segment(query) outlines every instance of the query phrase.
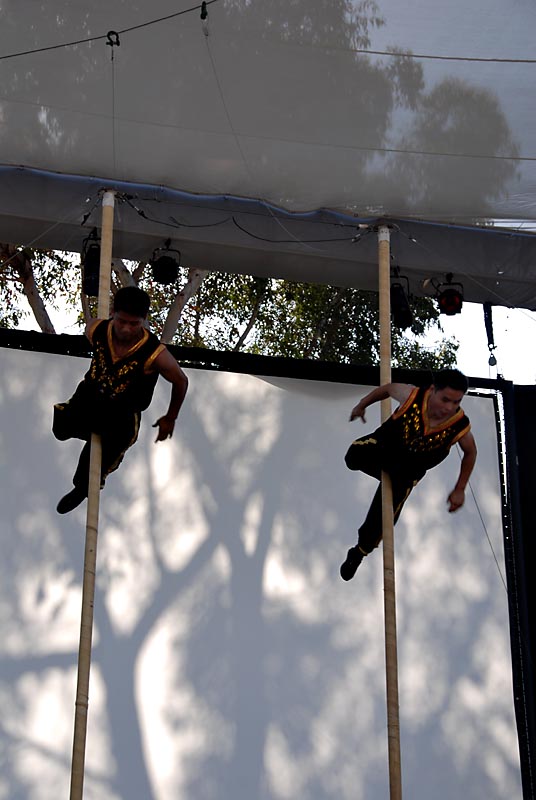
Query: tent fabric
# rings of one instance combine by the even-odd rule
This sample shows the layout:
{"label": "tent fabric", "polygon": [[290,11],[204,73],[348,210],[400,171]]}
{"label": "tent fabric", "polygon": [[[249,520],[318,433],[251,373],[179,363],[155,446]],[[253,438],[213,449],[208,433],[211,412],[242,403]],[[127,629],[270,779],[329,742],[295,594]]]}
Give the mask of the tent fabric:
{"label": "tent fabric", "polygon": [[[208,19],[200,20],[200,5],[164,0],[154,4],[92,2],[53,0],[45,4],[5,2],[0,39],[2,94],[0,101],[0,236],[5,240],[78,250],[86,231],[79,226],[100,188],[119,185],[147,215],[166,222],[151,226],[147,219],[123,203],[116,254],[142,258],[169,236],[195,266],[370,288],[374,283],[374,239],[341,242],[337,226],[387,218],[398,226],[394,253],[419,294],[431,270],[463,282],[468,299],[533,308],[534,236],[514,230],[521,224],[530,227],[536,220],[536,131],[531,122],[536,59],[530,59],[536,9],[528,0],[461,3],[417,2],[409,10],[392,0],[352,2],[348,0],[267,1],[215,0],[206,4]],[[489,220],[499,220],[513,228],[507,237],[489,235]],[[239,220],[216,224],[230,211],[242,210]],[[429,223],[409,241],[417,220]],[[95,224],[96,211],[86,223]]]}
{"label": "tent fabric", "polygon": [[101,221],[100,201],[104,187],[117,190],[113,256],[136,260],[150,259],[155,249],[163,247],[166,240],[181,253],[182,265],[246,274],[373,290],[377,289],[378,240],[375,233],[381,223],[390,226],[391,265],[408,278],[411,294],[435,296],[437,289],[445,286],[450,274],[454,283],[461,283],[465,300],[536,309],[536,291],[531,267],[536,264],[536,236],[523,232],[391,218],[357,218],[324,209],[306,213],[289,212],[257,200],[225,196],[195,195],[157,187],[54,174],[16,168],[0,168],[0,182],[10,200],[0,218],[0,239],[44,247],[81,252],[84,240]]}

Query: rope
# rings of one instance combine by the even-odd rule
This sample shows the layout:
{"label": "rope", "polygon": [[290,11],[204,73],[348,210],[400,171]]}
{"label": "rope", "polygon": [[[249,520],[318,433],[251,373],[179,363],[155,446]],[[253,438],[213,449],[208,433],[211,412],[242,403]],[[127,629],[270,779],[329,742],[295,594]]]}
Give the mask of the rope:
{"label": "rope", "polygon": [[[209,42],[209,32],[207,18],[207,14],[202,20],[202,28],[205,38],[206,45],[209,58],[218,91],[223,108],[227,118],[228,124],[246,171],[251,186],[254,186],[253,177],[249,165],[235,129],[232,120],[225,98],[221,82],[217,71],[215,62]],[[261,202],[275,222],[282,228],[291,241],[301,245],[312,251],[318,251],[319,249],[312,246],[289,231],[279,218],[274,214],[269,204],[259,198],[259,202]],[[233,217],[233,222],[237,224],[235,219]],[[248,234],[256,238],[254,234]]]}
{"label": "rope", "polygon": [[[468,485],[479,517],[490,549],[503,585],[506,593],[508,592],[506,580],[500,566],[498,559],[491,541],[485,521],[475,494],[471,481],[469,479]],[[461,449],[458,444],[458,454],[461,461]]]}

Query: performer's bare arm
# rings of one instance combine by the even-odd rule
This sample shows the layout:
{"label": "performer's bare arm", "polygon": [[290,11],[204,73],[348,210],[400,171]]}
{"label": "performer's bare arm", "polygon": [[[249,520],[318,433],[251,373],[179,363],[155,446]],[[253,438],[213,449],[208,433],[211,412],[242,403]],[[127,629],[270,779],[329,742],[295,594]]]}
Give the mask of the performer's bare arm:
{"label": "performer's bare arm", "polygon": [[390,397],[396,400],[400,404],[405,402],[415,387],[409,384],[393,383],[388,383],[374,389],[361,400],[352,410],[350,416],[350,422],[359,417],[366,423],[365,413],[365,409],[369,406],[374,403]]}
{"label": "performer's bare arm", "polygon": [[188,386],[188,379],[186,375],[168,350],[164,349],[157,357],[153,363],[153,368],[168,381],[172,384],[171,396],[168,410],[166,414],[158,419],[152,427],[158,427],[158,433],[155,441],[162,441],[172,436],[176,419],[184,400]]}
{"label": "performer's bare arm", "polygon": [[460,471],[458,479],[454,488],[448,497],[447,501],[449,505],[448,511],[452,512],[457,510],[463,506],[465,499],[465,489],[468,482],[476,461],[477,453],[476,443],[471,432],[468,432],[458,441],[463,453],[463,456],[460,467]]}

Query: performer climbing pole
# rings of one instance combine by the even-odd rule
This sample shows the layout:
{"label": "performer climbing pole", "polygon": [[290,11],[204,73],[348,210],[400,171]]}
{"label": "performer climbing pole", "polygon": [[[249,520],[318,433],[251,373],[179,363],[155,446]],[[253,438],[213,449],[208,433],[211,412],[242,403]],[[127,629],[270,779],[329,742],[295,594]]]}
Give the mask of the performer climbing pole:
{"label": "performer climbing pole", "polygon": [[55,405],[53,431],[57,439],[79,438],[85,441],[73,479],[74,488],[58,501],[57,510],[61,515],[70,512],[87,498],[86,538],[80,636],[71,781],[71,800],[81,800],[83,789],[95,582],[98,521],[100,491],[109,473],[118,467],[126,451],[137,439],[142,411],[150,405],[159,374],[171,384],[171,396],[167,413],[158,418],[153,427],[158,427],[156,442],[163,441],[172,436],[176,420],[186,394],[188,383],[187,377],[169,351],[145,326],[151,300],[148,294],[136,286],[122,287],[115,294],[110,316],[110,283],[114,198],[113,192],[105,192],[103,202],[98,317],[87,325],[86,333],[94,352],[90,367],[71,399]]}
{"label": "performer climbing pole", "polygon": [[[350,421],[360,417],[365,423],[365,411],[373,402],[382,401],[382,424],[377,430],[354,441],[345,456],[347,467],[374,477],[381,482],[365,519],[359,530],[357,544],[349,549],[339,572],[344,581],[352,580],[362,560],[383,541],[386,673],[390,799],[401,799],[401,780],[395,585],[394,552],[394,526],[411,491],[426,472],[444,460],[455,443],[459,443],[463,453],[458,479],[447,499],[449,513],[464,505],[465,489],[476,460],[476,448],[469,421],[459,404],[468,388],[467,378],[455,368],[437,372],[432,385],[419,388],[411,385],[391,383],[390,280],[389,229],[383,224],[378,230],[379,246],[380,346],[380,363],[381,385],[369,393],[351,410]],[[391,416],[390,398],[396,399],[400,405]]]}

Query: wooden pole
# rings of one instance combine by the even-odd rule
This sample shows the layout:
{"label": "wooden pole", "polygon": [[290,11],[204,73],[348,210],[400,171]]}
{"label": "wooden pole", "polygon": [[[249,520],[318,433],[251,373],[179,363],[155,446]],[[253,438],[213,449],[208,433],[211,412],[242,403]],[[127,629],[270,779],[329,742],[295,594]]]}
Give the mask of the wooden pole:
{"label": "wooden pole", "polygon": [[[86,524],[86,535],[78,664],[78,674],[76,695],[70,796],[70,800],[82,800],[83,790],[88,709],[95,584],[102,453],[100,436],[93,432],[91,441],[88,494]],[[101,244],[98,307],[97,318],[108,319],[110,311],[110,285],[114,206],[115,194],[111,191],[106,191],[103,196],[102,211]]]}
{"label": "wooden pole", "polygon": [[[382,505],[383,539],[385,640],[386,664],[386,685],[390,800],[402,800],[398,685],[395,575],[394,552],[394,528],[391,476],[382,471]],[[391,333],[390,310],[390,233],[387,225],[381,225],[378,230],[380,342],[380,384],[391,383]],[[381,418],[384,423],[391,414],[391,403],[389,398],[381,403]]]}

